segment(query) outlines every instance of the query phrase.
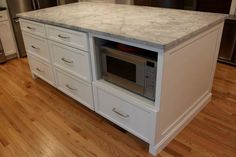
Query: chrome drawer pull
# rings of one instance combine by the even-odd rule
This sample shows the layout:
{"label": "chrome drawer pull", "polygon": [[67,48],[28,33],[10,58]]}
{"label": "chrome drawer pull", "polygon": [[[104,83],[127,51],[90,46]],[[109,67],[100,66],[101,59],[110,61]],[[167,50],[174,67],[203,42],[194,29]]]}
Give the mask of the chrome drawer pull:
{"label": "chrome drawer pull", "polygon": [[71,63],[73,63],[72,59],[71,61],[68,60],[63,57],[62,59],[61,57],[61,60],[67,63],[73,64]]}
{"label": "chrome drawer pull", "polygon": [[30,46],[34,49],[40,50],[40,48],[33,45]]}
{"label": "chrome drawer pull", "polygon": [[58,36],[58,37],[64,39],[69,39],[71,37],[61,35],[60,33]]}
{"label": "chrome drawer pull", "polygon": [[30,30],[35,30],[37,29],[32,27],[28,26],[26,27]]}
{"label": "chrome drawer pull", "polygon": [[125,115],[117,111],[116,108],[113,108],[112,111],[122,117],[126,118],[131,117],[127,114]]}
{"label": "chrome drawer pull", "polygon": [[40,72],[44,72],[44,71],[38,68],[35,69]]}
{"label": "chrome drawer pull", "polygon": [[71,87],[70,85],[66,84],[66,87],[71,90],[75,90],[74,91],[78,89],[76,89]]}

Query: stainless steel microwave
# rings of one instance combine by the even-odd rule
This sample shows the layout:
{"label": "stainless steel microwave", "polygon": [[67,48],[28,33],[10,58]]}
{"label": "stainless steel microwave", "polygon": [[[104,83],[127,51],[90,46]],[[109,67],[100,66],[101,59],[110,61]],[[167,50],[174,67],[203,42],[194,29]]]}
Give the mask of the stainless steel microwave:
{"label": "stainless steel microwave", "polygon": [[126,89],[150,99],[153,100],[155,99],[156,80],[157,62],[157,53],[153,52],[151,52],[156,54],[156,57],[150,58],[150,56],[141,55],[134,53],[130,53],[115,49],[110,47],[104,46],[101,47],[102,72],[102,76],[104,80],[108,81]]}

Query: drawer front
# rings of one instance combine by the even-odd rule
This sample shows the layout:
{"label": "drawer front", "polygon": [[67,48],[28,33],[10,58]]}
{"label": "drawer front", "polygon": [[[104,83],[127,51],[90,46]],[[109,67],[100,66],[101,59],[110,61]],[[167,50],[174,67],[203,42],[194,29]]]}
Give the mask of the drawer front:
{"label": "drawer front", "polygon": [[46,37],[45,25],[44,24],[31,21],[25,20],[20,19],[21,30],[35,35],[43,37]]}
{"label": "drawer front", "polygon": [[55,71],[56,80],[58,89],[70,96],[76,100],[80,102],[84,105],[93,110],[93,104],[92,89],[91,85],[87,83],[75,78],[69,74],[64,72],[59,69],[56,68]]}
{"label": "drawer front", "polygon": [[146,111],[134,105],[129,103],[126,101],[121,99],[116,96],[111,94],[107,91],[94,87],[95,103],[96,112],[120,126],[134,134],[147,142],[150,142],[151,137],[151,131],[153,126],[151,126],[152,119],[151,116],[152,116],[151,112]]}
{"label": "drawer front", "polygon": [[33,74],[35,74],[42,79],[47,82],[51,84],[52,85],[54,85],[54,78],[52,68],[49,64],[38,59],[37,59],[34,57],[30,55],[28,55],[28,58],[31,70]]}
{"label": "drawer front", "polygon": [[0,11],[0,21],[4,21],[8,20],[8,18],[7,11]]}
{"label": "drawer front", "polygon": [[29,53],[33,55],[38,57],[47,62],[50,62],[50,55],[48,46],[47,41],[46,39],[32,35],[28,33],[23,32],[24,43],[26,48],[27,53]]}
{"label": "drawer front", "polygon": [[51,40],[59,42],[63,44],[69,45],[69,46],[80,49],[86,51],[88,51],[88,38],[86,33],[75,31],[63,28],[47,25],[46,25],[48,37]]}
{"label": "drawer front", "polygon": [[63,45],[58,43],[52,42],[50,42],[50,48],[52,55],[53,64],[57,67],[64,70],[65,71],[75,75],[83,80],[91,82],[91,74],[89,58],[89,54],[83,51]]}

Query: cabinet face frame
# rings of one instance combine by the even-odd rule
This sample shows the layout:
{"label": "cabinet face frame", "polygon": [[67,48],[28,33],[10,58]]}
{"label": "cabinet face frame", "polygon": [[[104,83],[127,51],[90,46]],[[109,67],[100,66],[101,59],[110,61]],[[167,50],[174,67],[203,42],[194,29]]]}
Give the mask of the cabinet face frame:
{"label": "cabinet face frame", "polygon": [[142,44],[138,44],[128,41],[117,39],[111,37],[107,37],[102,35],[92,34],[94,33],[89,33],[89,41],[90,47],[91,59],[92,69],[93,81],[97,81],[97,80],[101,79],[101,70],[100,66],[101,62],[100,58],[100,54],[98,46],[96,42],[97,39],[111,41],[128,45],[144,49],[152,51],[158,53],[157,67],[156,78],[156,95],[154,103],[154,107],[157,112],[159,111],[161,90],[162,75],[163,69],[164,51],[165,50],[155,47],[147,46]]}

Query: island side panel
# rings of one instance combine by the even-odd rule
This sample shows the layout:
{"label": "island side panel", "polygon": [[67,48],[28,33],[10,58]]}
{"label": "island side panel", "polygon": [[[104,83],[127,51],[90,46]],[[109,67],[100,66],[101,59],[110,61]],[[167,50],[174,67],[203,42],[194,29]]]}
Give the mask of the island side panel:
{"label": "island side panel", "polygon": [[211,93],[212,83],[214,75],[217,57],[219,51],[219,47],[223,28],[223,23],[222,23],[204,32],[197,36],[174,48],[164,53],[163,64],[163,71],[161,95],[160,104],[160,110],[157,117],[156,140],[156,144],[150,147],[150,151],[153,155],[158,152],[166,146],[170,140],[172,140],[183,127],[187,125],[198,112],[210,101],[211,97]]}

